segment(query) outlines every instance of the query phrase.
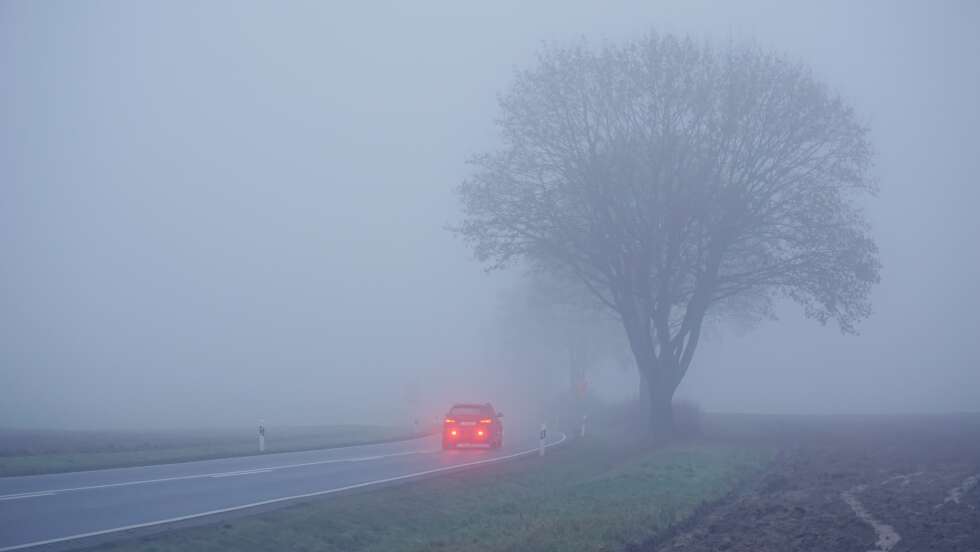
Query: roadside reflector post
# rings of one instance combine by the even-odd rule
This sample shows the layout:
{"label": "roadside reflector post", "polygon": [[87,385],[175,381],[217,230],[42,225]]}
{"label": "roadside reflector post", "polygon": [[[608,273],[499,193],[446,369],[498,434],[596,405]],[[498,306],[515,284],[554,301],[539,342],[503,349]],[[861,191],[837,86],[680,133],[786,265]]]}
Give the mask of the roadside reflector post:
{"label": "roadside reflector post", "polygon": [[258,436],[259,452],[265,452],[265,429],[263,424],[261,420],[258,427]]}
{"label": "roadside reflector post", "polygon": [[586,429],[587,419],[588,419],[587,415],[583,415],[582,417],[581,430],[581,436],[583,439],[586,435]]}
{"label": "roadside reflector post", "polygon": [[545,456],[545,446],[547,431],[547,425],[543,423],[540,430],[539,445],[539,456]]}
{"label": "roadside reflector post", "polygon": [[416,418],[414,420],[414,434],[417,435],[419,434],[419,420],[420,419]]}

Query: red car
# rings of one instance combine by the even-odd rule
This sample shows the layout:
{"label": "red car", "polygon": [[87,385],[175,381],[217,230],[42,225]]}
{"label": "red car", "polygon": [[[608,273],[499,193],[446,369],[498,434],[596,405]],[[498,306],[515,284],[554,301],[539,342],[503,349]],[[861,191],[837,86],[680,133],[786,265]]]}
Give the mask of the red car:
{"label": "red car", "polygon": [[490,403],[483,404],[457,404],[452,407],[444,419],[442,437],[442,445],[443,449],[455,448],[458,444],[475,444],[488,445],[491,449],[501,448],[503,441],[503,426],[501,420],[503,414],[495,411]]}

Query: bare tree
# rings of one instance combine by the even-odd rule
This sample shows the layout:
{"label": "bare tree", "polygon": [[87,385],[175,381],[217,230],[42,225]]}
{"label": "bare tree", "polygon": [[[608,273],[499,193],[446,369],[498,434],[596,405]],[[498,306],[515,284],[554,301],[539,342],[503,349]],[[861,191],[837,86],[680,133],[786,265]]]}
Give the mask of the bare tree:
{"label": "bare tree", "polygon": [[518,73],[512,88],[500,98],[502,149],[473,158],[474,174],[459,187],[465,216],[457,231],[472,244],[479,259],[498,269],[521,259],[539,268],[578,279],[621,320],[643,381],[649,385],[651,431],[662,438],[672,429],[671,398],[691,363],[706,317],[735,312],[770,313],[774,299],[785,295],[802,305],[805,315],[824,323],[834,319],[843,332],[855,332],[855,324],[870,313],[869,291],[879,278],[878,253],[857,200],[876,189],[870,174],[873,154],[866,129],[844,101],[815,79],[806,67],[752,46],[703,44],[653,33],[635,42],[592,48],[586,43],[544,49],[535,68]]}

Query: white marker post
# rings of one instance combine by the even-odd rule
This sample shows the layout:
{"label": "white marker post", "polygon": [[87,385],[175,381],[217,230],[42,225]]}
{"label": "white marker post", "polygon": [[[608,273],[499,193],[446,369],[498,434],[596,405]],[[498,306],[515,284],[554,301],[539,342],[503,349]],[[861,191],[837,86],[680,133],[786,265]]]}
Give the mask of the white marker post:
{"label": "white marker post", "polygon": [[545,456],[545,444],[547,432],[547,426],[543,423],[540,430],[539,447],[539,456]]}
{"label": "white marker post", "polygon": [[581,425],[581,433],[580,435],[583,439],[586,435],[586,431],[587,415],[583,415]]}
{"label": "white marker post", "polygon": [[258,435],[259,451],[260,453],[265,451],[265,428],[260,419],[260,423],[258,427]]}

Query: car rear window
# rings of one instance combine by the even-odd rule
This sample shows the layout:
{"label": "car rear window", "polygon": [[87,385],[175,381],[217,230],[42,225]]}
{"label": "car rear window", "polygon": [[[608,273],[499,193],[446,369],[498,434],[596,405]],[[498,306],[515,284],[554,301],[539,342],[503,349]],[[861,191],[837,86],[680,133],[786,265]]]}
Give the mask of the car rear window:
{"label": "car rear window", "polygon": [[477,416],[485,414],[485,408],[478,406],[454,406],[450,412],[451,415],[462,416]]}

